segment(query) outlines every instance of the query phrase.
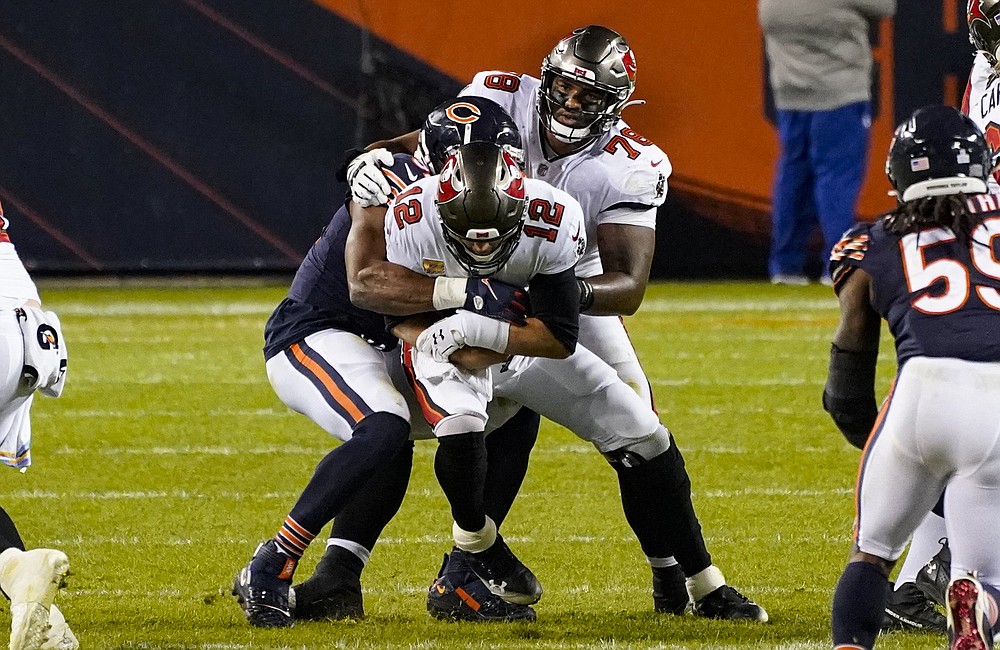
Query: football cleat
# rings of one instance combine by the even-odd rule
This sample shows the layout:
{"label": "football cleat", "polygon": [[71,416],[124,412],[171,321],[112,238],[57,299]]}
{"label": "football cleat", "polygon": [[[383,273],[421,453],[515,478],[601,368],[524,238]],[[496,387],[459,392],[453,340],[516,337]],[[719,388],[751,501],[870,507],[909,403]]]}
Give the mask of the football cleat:
{"label": "football cleat", "polygon": [[294,623],[289,602],[290,581],[297,560],[279,551],[276,541],[272,539],[259,545],[250,563],[237,574],[232,591],[250,623],[258,627],[291,627]]}
{"label": "football cleat", "polygon": [[935,607],[933,602],[912,582],[902,584],[888,594],[888,599],[885,608],[881,627],[883,631],[902,630],[910,630],[944,632],[946,628],[946,619]]}
{"label": "football cleat", "polygon": [[0,587],[11,601],[11,627],[10,650],[35,650],[41,648],[50,629],[50,613],[57,590],[61,587],[69,569],[68,557],[62,551],[47,549],[34,549],[27,552],[11,547],[0,553]]}
{"label": "football cleat", "polygon": [[692,610],[695,615],[707,618],[726,620],[744,620],[755,621],[764,623],[768,621],[768,614],[763,608],[747,598],[734,588],[728,585],[723,585],[702,598],[694,602]]}
{"label": "football cleat", "polygon": [[953,579],[947,589],[948,606],[947,625],[950,650],[988,650],[993,648],[993,634],[988,618],[989,604],[986,592],[973,574]]}
{"label": "football cleat", "polygon": [[498,535],[495,543],[488,550],[478,553],[472,553],[453,548],[451,561],[464,563],[474,573],[479,577],[491,592],[509,602],[522,605],[529,605],[540,601],[543,590],[536,576],[514,555],[500,535]]}
{"label": "football cleat", "polygon": [[53,604],[50,609],[49,622],[50,626],[47,634],[45,643],[41,646],[41,650],[78,650],[79,643],[69,626],[64,616],[57,606]]}
{"label": "football cleat", "polygon": [[294,593],[294,617],[299,620],[319,620],[364,619],[364,611],[360,575],[351,568],[335,561],[328,561],[325,556],[320,562],[312,576],[292,589]]}
{"label": "football cleat", "polygon": [[464,560],[454,558],[457,549],[450,555],[446,554],[439,574],[428,591],[427,610],[432,617],[444,620],[461,621],[485,622],[536,621],[536,612],[529,606],[508,602],[491,591],[476,574],[471,571]]}
{"label": "football cleat", "polygon": [[680,566],[676,564],[668,567],[652,567],[653,581],[653,599],[655,612],[668,613],[679,615],[684,614],[689,604],[689,597],[686,587],[686,581],[684,573]]}
{"label": "football cleat", "polygon": [[951,553],[947,538],[943,537],[939,541],[941,548],[919,571],[915,580],[916,586],[930,599],[942,607],[946,607],[946,591],[950,580],[951,560]]}

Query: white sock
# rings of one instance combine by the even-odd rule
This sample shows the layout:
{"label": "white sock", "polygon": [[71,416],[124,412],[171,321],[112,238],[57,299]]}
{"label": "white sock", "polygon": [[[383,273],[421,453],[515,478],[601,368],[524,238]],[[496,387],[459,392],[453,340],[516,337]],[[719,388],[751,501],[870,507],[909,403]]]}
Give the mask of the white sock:
{"label": "white sock", "polygon": [[481,552],[487,550],[495,543],[497,536],[497,528],[495,523],[491,518],[487,516],[485,525],[480,531],[467,531],[459,527],[457,523],[453,523],[453,536],[457,547],[464,551],[475,553]]}
{"label": "white sock", "polygon": [[726,584],[725,578],[719,569],[716,566],[712,565],[702,571],[686,579],[686,587],[691,600],[695,602],[703,598],[720,587]]}

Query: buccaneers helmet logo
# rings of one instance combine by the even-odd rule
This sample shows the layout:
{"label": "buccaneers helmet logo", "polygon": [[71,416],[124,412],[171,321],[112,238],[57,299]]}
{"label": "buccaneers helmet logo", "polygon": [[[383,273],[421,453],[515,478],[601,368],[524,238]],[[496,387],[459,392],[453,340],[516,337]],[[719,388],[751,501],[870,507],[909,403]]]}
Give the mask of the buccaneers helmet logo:
{"label": "buccaneers helmet logo", "polygon": [[970,27],[975,20],[981,20],[988,23],[988,20],[983,10],[982,4],[984,0],[969,0],[967,10],[968,24],[969,22]]}

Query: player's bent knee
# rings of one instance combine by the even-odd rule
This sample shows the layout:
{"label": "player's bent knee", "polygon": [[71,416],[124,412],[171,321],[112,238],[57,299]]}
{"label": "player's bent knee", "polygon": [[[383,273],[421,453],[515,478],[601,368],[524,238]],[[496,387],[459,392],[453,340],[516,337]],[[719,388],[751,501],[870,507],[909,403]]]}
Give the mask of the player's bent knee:
{"label": "player's bent knee", "polygon": [[666,428],[661,425],[654,433],[649,436],[632,441],[627,445],[618,449],[601,453],[614,468],[631,468],[640,466],[658,457],[671,448],[671,437]]}
{"label": "player's bent knee", "polygon": [[434,435],[438,438],[465,433],[484,431],[486,422],[482,417],[470,414],[458,414],[445,417],[436,424],[434,428]]}

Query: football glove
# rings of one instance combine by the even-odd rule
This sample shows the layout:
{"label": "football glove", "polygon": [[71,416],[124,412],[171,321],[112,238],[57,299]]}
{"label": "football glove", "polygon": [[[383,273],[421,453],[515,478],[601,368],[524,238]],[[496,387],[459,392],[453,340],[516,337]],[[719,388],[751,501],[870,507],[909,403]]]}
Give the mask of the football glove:
{"label": "football glove", "polygon": [[450,356],[460,348],[465,346],[486,348],[501,353],[505,352],[508,343],[510,324],[466,311],[460,311],[435,323],[420,334],[416,341],[416,347],[420,352],[428,355],[438,362],[448,362]]}
{"label": "football glove", "polygon": [[353,200],[361,207],[371,207],[387,204],[391,195],[391,188],[381,169],[392,166],[394,160],[392,154],[384,148],[379,148],[370,151],[366,151],[352,160],[348,165],[346,177],[350,187]]}
{"label": "football glove", "polygon": [[512,285],[498,280],[486,278],[469,278],[466,284],[466,298],[463,308],[477,314],[519,325],[526,325],[526,317],[530,312],[530,304],[527,291],[523,288]]}

